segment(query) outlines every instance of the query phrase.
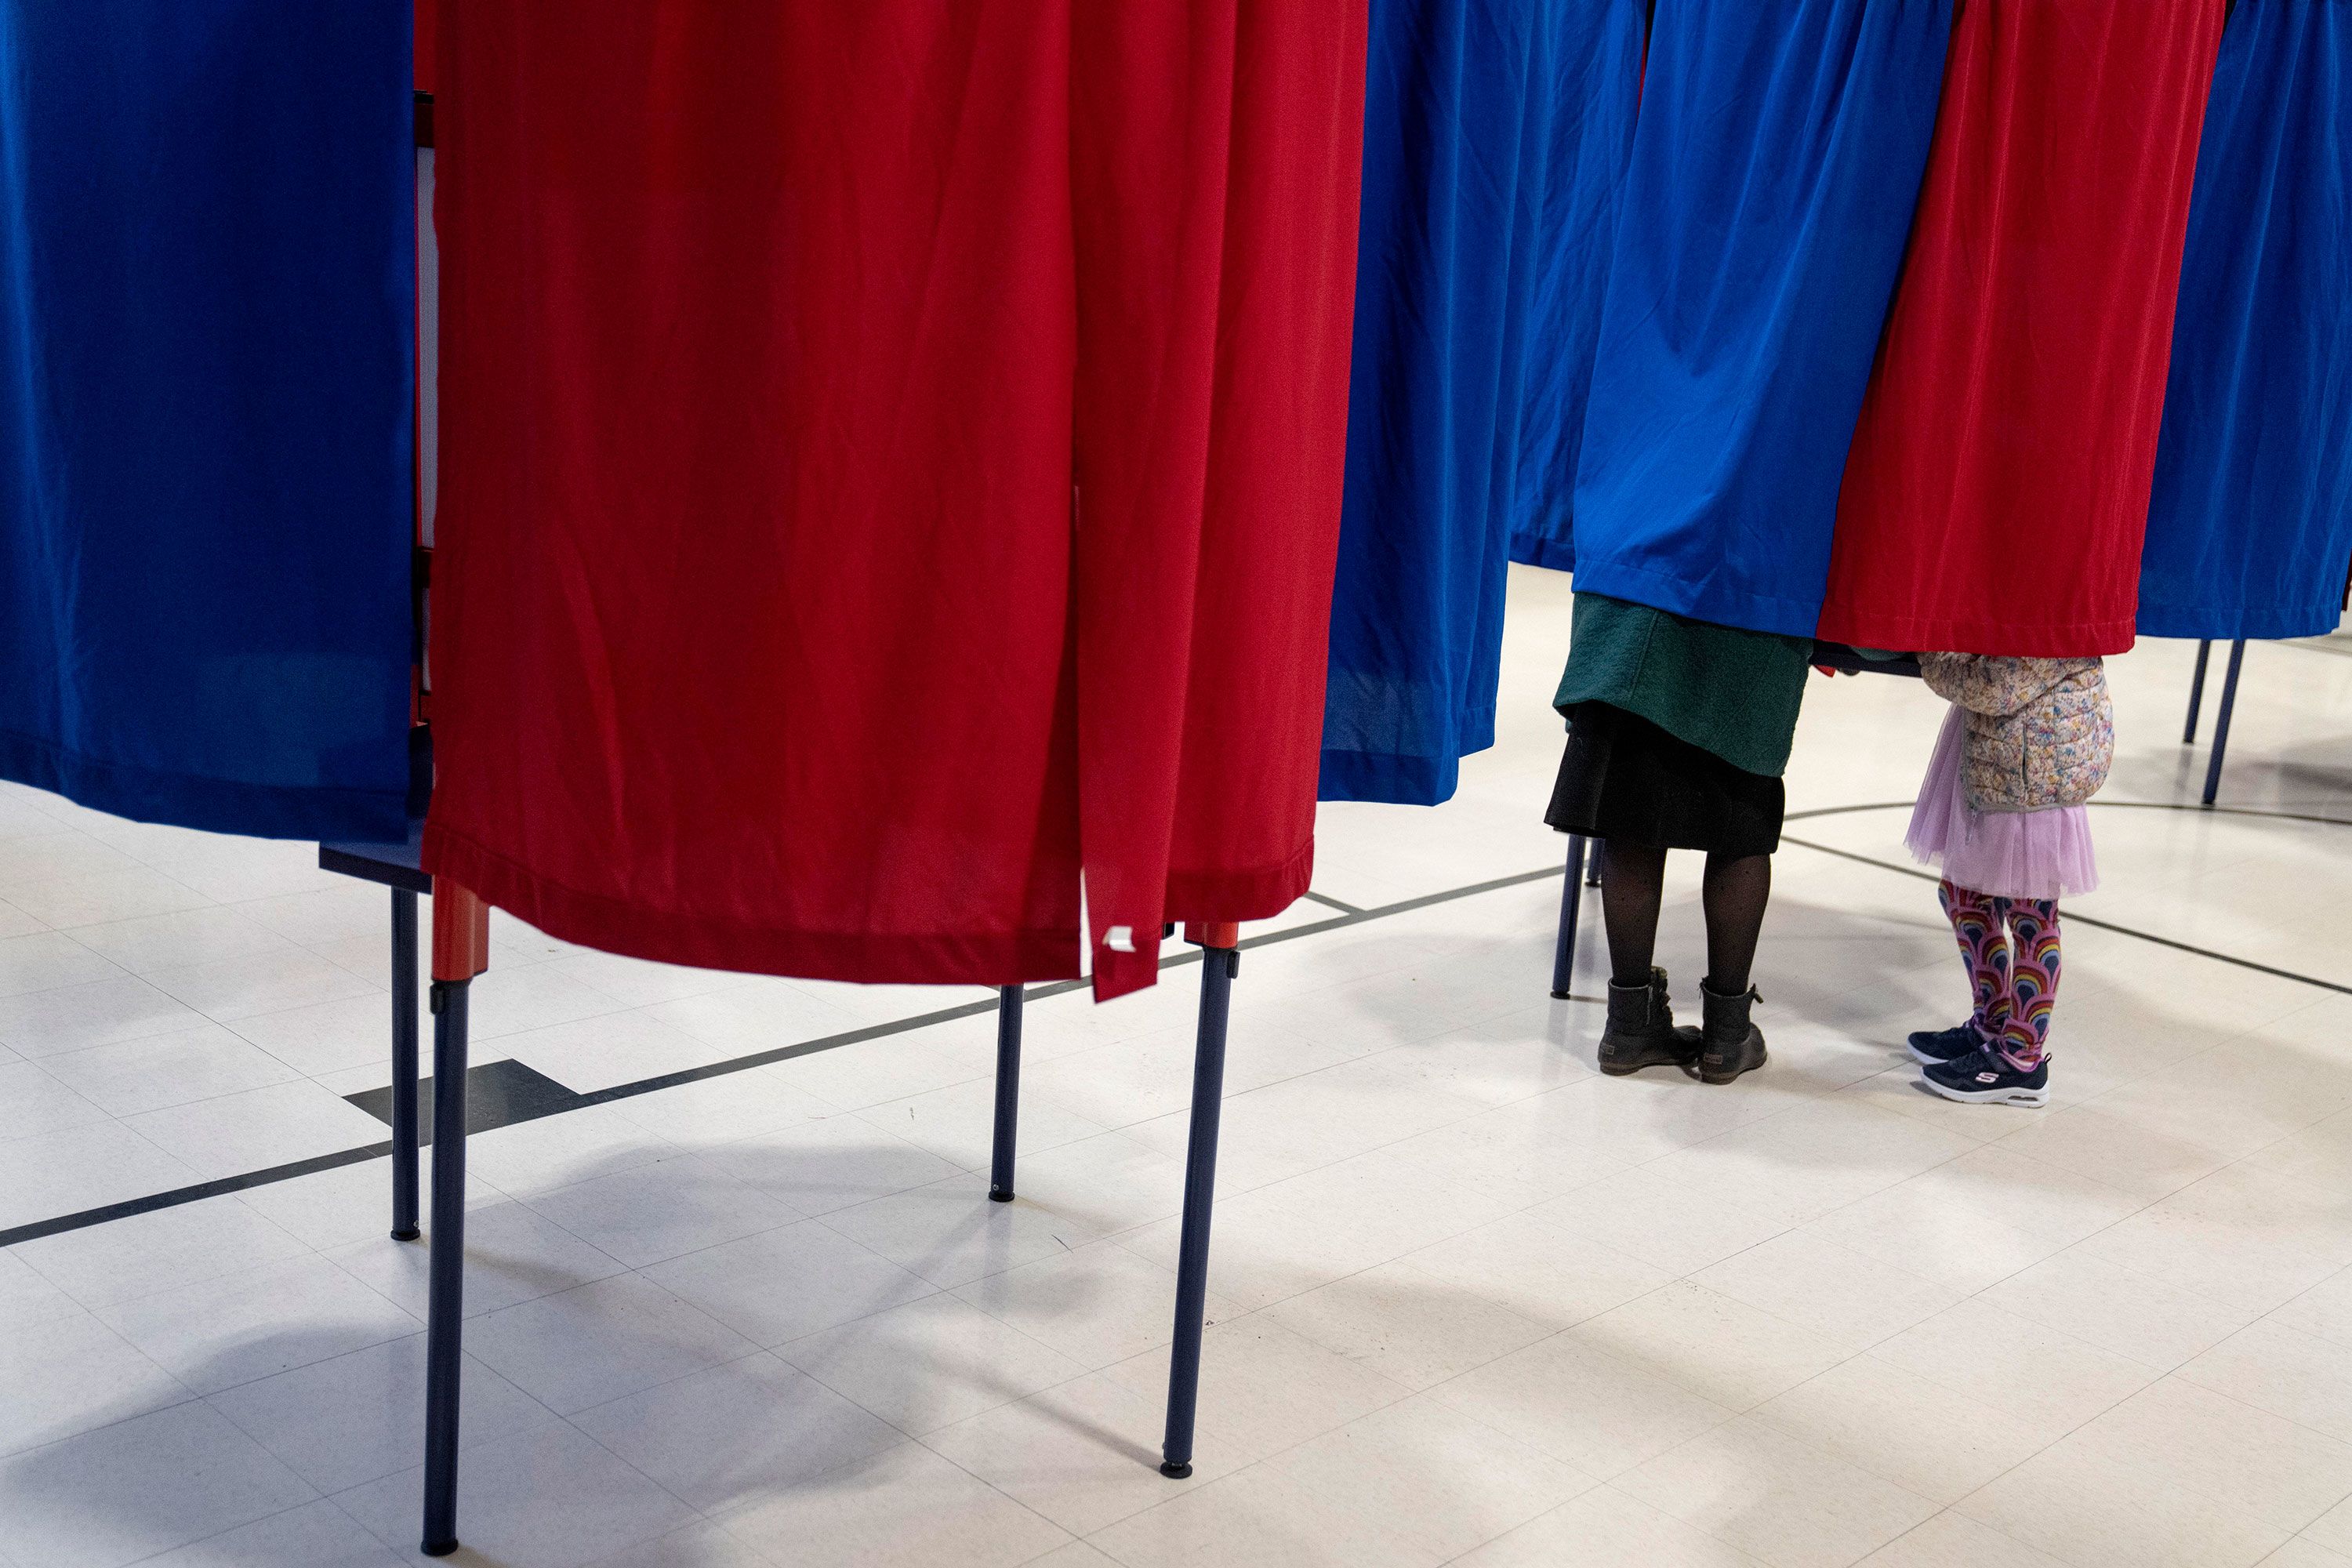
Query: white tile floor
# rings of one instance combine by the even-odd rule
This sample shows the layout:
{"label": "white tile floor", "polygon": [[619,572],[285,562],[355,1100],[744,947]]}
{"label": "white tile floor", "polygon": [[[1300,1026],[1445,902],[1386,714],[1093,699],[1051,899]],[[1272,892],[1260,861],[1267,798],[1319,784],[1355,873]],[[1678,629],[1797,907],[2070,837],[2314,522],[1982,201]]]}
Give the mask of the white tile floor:
{"label": "white tile floor", "polygon": [[[1841,1565],[1877,1568],[2346,1568],[2352,1563],[2352,663],[2336,645],[2251,650],[2224,804],[2254,816],[2189,813],[2205,754],[2178,742],[2190,649],[2155,643],[2113,664],[2124,752],[2096,822],[2108,888],[2074,909],[2049,1111],[1958,1109],[1918,1091],[1900,1036],[1957,1014],[1963,988],[1927,885],[1900,874],[1903,813],[1940,713],[1916,684],[1878,678],[1814,684],[1790,779],[1792,820],[1759,973],[1774,1062],[1732,1089],[1590,1072],[1599,1006],[1546,1000],[1556,877],[1301,934],[1246,956],[1235,1005],[1196,1477],[1158,1476],[1195,972],[1106,1008],[1069,994],[1031,1004],[1020,1203],[985,1202],[992,1021],[972,1016],[481,1135],[472,1144],[463,1532],[478,1563],[698,1568],[844,1564]],[[381,1159],[0,1247],[0,1562],[20,1568],[357,1568],[410,1559],[418,1520],[424,1249],[388,1241]],[[318,871],[311,849],[136,826],[0,787],[0,1230],[382,1140],[384,1129],[341,1097],[385,1082],[385,894]],[[580,951],[501,919],[475,1006],[477,1062],[511,1057],[583,1092],[953,1005],[981,994],[829,986],[674,970]],[[1344,906],[1380,907],[1554,867],[1562,844],[1537,821],[1558,752],[1547,699],[1566,637],[1565,584],[1516,577],[1502,736],[1445,809],[1327,808],[1317,890]],[[1663,947],[1686,994],[1700,966],[1691,867],[1680,867]],[[1304,931],[1336,912],[1307,903],[1276,925]]]}

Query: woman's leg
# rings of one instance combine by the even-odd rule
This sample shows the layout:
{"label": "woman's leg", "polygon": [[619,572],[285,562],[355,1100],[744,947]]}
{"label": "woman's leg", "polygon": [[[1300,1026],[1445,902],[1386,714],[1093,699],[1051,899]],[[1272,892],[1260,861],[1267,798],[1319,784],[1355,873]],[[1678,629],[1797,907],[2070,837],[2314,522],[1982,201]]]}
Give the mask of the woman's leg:
{"label": "woman's leg", "polygon": [[1752,963],[1771,888],[1771,859],[1768,854],[1731,858],[1710,853],[1706,863],[1702,893],[1709,959],[1706,987],[1719,996],[1743,994],[1749,988]]}
{"label": "woman's leg", "polygon": [[1602,888],[1603,912],[1614,984],[1622,986],[1647,986],[1651,978],[1656,931],[1662,900],[1665,849],[1610,839],[1604,842]]}
{"label": "woman's leg", "polygon": [[1939,900],[1954,931],[1969,977],[1974,1002],[1972,1022],[1988,1048],[2000,1043],[2009,1020],[2011,1005],[2011,949],[2000,900],[1960,887],[1946,879],[1938,887]]}
{"label": "woman's leg", "polygon": [[2060,928],[2055,900],[2003,900],[2012,933],[2008,1015],[1999,1045],[2002,1054],[2018,1070],[2030,1072],[2043,1060],[2061,971]]}

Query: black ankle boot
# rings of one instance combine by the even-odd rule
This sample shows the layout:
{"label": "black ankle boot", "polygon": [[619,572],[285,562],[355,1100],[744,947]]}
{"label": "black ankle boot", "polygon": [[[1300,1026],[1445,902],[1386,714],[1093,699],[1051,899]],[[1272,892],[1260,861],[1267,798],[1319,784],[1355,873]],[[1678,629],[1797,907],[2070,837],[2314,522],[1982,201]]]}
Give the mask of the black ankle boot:
{"label": "black ankle boot", "polygon": [[1611,1076],[1624,1076],[1654,1065],[1688,1066],[1699,1053],[1699,1030],[1675,1027],[1667,994],[1667,977],[1664,970],[1653,967],[1648,983],[1626,987],[1612,981],[1608,988],[1608,1016],[1598,1051],[1600,1070]]}
{"label": "black ankle boot", "polygon": [[1750,1006],[1762,999],[1753,987],[1733,995],[1719,994],[1704,980],[1701,984],[1704,1016],[1701,1049],[1685,1069],[1706,1084],[1726,1084],[1765,1064],[1767,1058],[1765,1037],[1750,1021]]}

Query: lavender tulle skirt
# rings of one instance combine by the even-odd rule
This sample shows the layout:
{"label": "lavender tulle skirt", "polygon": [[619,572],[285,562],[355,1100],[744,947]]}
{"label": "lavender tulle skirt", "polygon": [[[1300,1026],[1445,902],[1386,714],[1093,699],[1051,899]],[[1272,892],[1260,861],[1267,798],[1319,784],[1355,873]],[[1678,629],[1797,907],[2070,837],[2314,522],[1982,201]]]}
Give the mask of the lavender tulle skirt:
{"label": "lavender tulle skirt", "polygon": [[1920,862],[1939,866],[1948,880],[1979,893],[2006,898],[2057,900],[2089,893],[2099,885],[2087,809],[2083,805],[2019,812],[1976,812],[1967,805],[1962,775],[1965,719],[1957,706],[1947,715],[1906,833],[1906,845]]}

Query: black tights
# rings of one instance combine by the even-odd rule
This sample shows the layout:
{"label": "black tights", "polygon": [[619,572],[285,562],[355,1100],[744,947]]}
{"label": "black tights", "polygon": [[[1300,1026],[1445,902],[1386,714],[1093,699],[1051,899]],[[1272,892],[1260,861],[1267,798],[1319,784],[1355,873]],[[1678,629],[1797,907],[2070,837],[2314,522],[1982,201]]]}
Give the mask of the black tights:
{"label": "black tights", "polygon": [[[1770,887],[1771,863],[1769,856],[1728,857],[1710,853],[1705,866],[1702,899],[1707,938],[1708,965],[1707,986],[1721,996],[1746,992]],[[1648,983],[1662,900],[1665,849],[1611,841],[1603,844],[1603,910],[1614,983],[1626,987]]]}

